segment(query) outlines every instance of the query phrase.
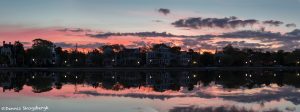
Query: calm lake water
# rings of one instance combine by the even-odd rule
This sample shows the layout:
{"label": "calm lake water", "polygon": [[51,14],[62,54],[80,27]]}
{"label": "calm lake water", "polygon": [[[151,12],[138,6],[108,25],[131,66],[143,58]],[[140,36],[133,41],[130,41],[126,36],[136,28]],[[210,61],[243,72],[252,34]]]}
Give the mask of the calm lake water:
{"label": "calm lake water", "polygon": [[[130,71],[125,71],[37,71],[0,71],[0,106],[3,112],[21,112],[17,110],[11,111],[5,110],[5,108],[30,107],[48,107],[47,112],[236,112],[269,111],[273,112],[288,111],[300,111],[300,71],[262,70],[236,71],[153,71]],[[44,110],[37,110],[34,112],[41,112]]]}

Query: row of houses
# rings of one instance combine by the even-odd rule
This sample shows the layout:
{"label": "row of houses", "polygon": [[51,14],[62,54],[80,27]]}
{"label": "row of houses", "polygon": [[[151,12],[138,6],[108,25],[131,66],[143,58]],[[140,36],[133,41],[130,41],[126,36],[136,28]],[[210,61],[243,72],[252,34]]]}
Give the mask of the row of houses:
{"label": "row of houses", "polygon": [[[193,55],[197,55],[197,53],[191,53],[184,51],[182,51],[178,54],[172,53],[170,49],[170,47],[165,46],[161,46],[155,50],[149,51],[144,53],[143,54],[141,49],[139,48],[128,49],[124,49],[118,52],[114,52],[112,48],[109,47],[103,50],[103,65],[107,67],[114,66],[168,66],[172,65],[187,66],[191,64],[194,64],[199,63],[195,60],[193,60]],[[16,58],[18,54],[17,55],[15,47],[10,41],[7,45],[4,40],[2,46],[0,46],[0,55],[3,57],[7,58],[6,62],[2,62],[0,66],[4,67],[8,66],[12,66],[16,65]],[[63,61],[65,60],[60,60],[60,56],[55,52],[55,47],[54,45],[52,49],[51,47],[51,54],[50,58],[45,58],[39,59],[34,57],[30,58],[29,62],[34,65],[53,64],[53,65],[58,64],[58,61]],[[86,64],[87,63],[93,63],[89,58],[87,54]]]}
{"label": "row of houses", "polygon": [[114,55],[112,55],[112,49],[110,48],[104,49],[103,55],[104,57],[103,65],[108,67],[111,66],[139,66],[143,65],[146,66],[170,66],[175,64],[178,65],[183,66],[187,66],[191,64],[195,64],[199,63],[195,60],[193,60],[193,55],[198,55],[198,53],[189,53],[185,51],[181,51],[179,54],[173,53],[172,53],[169,47],[161,46],[158,49],[146,52],[147,53],[142,53],[141,49],[140,48],[132,49],[125,49],[121,51]]}

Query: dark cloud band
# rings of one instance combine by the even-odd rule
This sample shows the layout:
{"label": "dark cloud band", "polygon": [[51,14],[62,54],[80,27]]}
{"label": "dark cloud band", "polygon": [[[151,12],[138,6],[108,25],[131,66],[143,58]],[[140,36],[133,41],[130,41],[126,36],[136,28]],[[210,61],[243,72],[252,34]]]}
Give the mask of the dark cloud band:
{"label": "dark cloud band", "polygon": [[182,19],[178,20],[172,23],[175,27],[184,27],[196,29],[207,28],[233,28],[242,27],[251,26],[255,24],[259,23],[259,21],[254,19],[250,19],[244,20],[238,19],[237,17],[231,16],[233,17],[217,18],[203,18],[199,17],[195,18],[191,17],[192,18]]}
{"label": "dark cloud band", "polygon": [[265,20],[267,21],[263,21],[263,25],[264,24],[272,26],[279,26],[283,24],[284,24],[284,22],[275,20]]}
{"label": "dark cloud band", "polygon": [[88,29],[76,28],[62,28],[64,29],[59,29],[56,31],[67,32],[90,32],[92,31]]}
{"label": "dark cloud band", "polygon": [[98,38],[105,38],[113,36],[131,36],[146,37],[177,37],[179,36],[175,35],[169,33],[163,32],[162,33],[156,32],[139,32],[135,33],[106,33],[92,34],[88,34],[86,35],[91,37]]}
{"label": "dark cloud band", "polygon": [[296,27],[296,24],[294,23],[293,23],[286,24],[286,27]]}
{"label": "dark cloud band", "polygon": [[[250,26],[250,27],[256,24],[260,25],[264,25],[273,26],[277,27],[283,24],[284,24],[284,22],[276,20],[271,20],[261,21],[254,19],[246,19],[244,20],[236,18],[238,17],[233,16],[232,17],[218,18],[209,18],[197,17],[193,17],[182,19],[180,19],[172,23],[173,26],[177,27],[181,27],[194,29],[211,28],[219,28],[230,29],[241,28]],[[288,24],[286,24],[286,27],[296,27],[296,24],[292,23]]]}

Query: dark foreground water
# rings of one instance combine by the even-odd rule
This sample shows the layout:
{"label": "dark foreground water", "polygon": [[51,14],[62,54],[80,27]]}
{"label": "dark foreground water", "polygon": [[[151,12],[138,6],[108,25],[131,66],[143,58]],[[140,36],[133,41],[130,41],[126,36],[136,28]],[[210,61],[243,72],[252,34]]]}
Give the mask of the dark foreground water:
{"label": "dark foreground water", "polygon": [[29,112],[33,111],[38,112],[135,112],[236,112],[269,111],[273,112],[286,111],[300,111],[300,73],[297,71],[264,70],[238,71],[172,71],[130,71],[125,71],[69,71],[60,72],[30,71],[0,71],[0,102],[1,112]]}

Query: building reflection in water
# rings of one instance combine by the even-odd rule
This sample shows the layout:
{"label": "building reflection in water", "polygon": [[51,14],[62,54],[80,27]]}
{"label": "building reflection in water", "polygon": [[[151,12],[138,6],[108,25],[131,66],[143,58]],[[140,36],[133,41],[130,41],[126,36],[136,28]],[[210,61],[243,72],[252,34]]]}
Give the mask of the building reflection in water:
{"label": "building reflection in water", "polygon": [[[36,94],[49,93],[54,96],[56,91],[59,95],[72,96],[80,95],[97,96],[119,96],[133,98],[161,99],[162,100],[174,98],[184,98],[188,99],[199,98],[204,98],[209,99],[220,98],[223,100],[233,101],[243,103],[259,103],[263,106],[265,102],[279,101],[283,100],[287,102],[291,102],[295,107],[282,107],[284,111],[295,111],[300,103],[300,77],[298,71],[275,71],[262,70],[258,71],[101,71],[93,72],[75,71],[62,72],[58,71],[54,72],[47,71],[0,71],[0,87],[3,91],[0,95],[6,93],[6,92],[23,93],[23,91],[31,91],[30,95],[35,96]],[[210,111],[243,111],[247,112],[256,111],[249,108],[231,106],[205,107],[201,107],[193,105],[185,106],[172,107],[171,112],[182,112],[189,111],[193,112]],[[275,108],[271,111],[281,111]]]}
{"label": "building reflection in water", "polygon": [[296,88],[300,88],[300,77],[298,72],[294,71],[281,71],[277,72],[271,71],[196,71],[192,72],[184,71],[116,71],[83,72],[24,72],[20,72],[2,71],[0,74],[0,87],[2,87],[4,93],[7,90],[13,90],[17,92],[21,91],[24,85],[31,86],[33,92],[38,93],[50,91],[54,88],[57,89],[61,89],[63,85],[68,84],[85,86],[83,85],[91,86],[95,88],[101,87],[102,88],[114,90],[120,90],[128,88],[137,87],[150,87],[154,89],[154,91],[161,92],[171,90],[178,91],[182,88],[187,88],[188,91],[192,91],[197,85],[209,86],[213,83],[217,85],[221,86],[225,89],[229,90],[234,89],[246,89],[259,88],[265,86],[269,86],[274,83],[280,87],[286,85],[292,86]]}

